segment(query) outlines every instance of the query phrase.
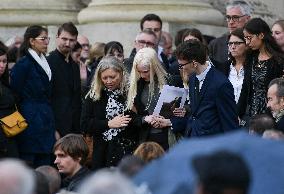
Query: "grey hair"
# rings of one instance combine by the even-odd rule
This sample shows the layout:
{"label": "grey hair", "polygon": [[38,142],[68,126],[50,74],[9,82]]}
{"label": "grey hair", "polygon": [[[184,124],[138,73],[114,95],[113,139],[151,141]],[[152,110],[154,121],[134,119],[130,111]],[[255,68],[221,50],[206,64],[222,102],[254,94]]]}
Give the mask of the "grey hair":
{"label": "grey hair", "polygon": [[123,175],[117,171],[112,171],[108,169],[103,169],[98,171],[85,180],[79,189],[79,193],[82,194],[135,194],[135,190],[136,188],[132,182],[127,178]]}
{"label": "grey hair", "polygon": [[34,193],[35,181],[35,177],[33,171],[27,167],[24,163],[19,160],[13,159],[5,159],[0,161],[0,182],[1,194],[30,194]]}
{"label": "grey hair", "polygon": [[269,89],[272,85],[276,85],[277,86],[277,90],[276,94],[277,92],[277,97],[284,97],[284,79],[282,78],[276,78],[272,80],[271,81],[268,86]]}
{"label": "grey hair", "polygon": [[251,7],[246,1],[240,0],[231,0],[231,2],[230,0],[226,6],[226,10],[228,10],[234,8],[239,8],[243,15],[251,16],[252,15],[252,11]]}
{"label": "grey hair", "polygon": [[157,36],[152,30],[148,29],[144,29],[144,30],[139,32],[136,36],[135,41],[137,41],[141,34],[145,34],[152,35],[154,38],[155,36],[156,43],[157,41]]}

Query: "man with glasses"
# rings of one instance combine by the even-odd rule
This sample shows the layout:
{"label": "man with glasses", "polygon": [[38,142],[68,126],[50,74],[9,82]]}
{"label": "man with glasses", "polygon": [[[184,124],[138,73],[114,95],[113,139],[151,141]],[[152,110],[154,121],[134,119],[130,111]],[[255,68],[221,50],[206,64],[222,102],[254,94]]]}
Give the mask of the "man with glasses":
{"label": "man with glasses", "polygon": [[125,59],[124,63],[126,67],[130,74],[130,72],[132,68],[133,61],[136,54],[139,50],[146,47],[150,47],[156,50],[158,43],[156,34],[151,30],[150,29],[146,29],[140,32],[139,32],[135,39],[134,44],[134,48],[131,53],[129,58]]}
{"label": "man with glasses", "polygon": [[158,55],[160,61],[164,67],[167,72],[169,68],[169,62],[167,56],[164,54],[163,49],[162,47],[158,45],[161,39],[162,31],[162,21],[160,17],[158,15],[154,14],[150,13],[152,14],[146,14],[140,21],[140,27],[141,31],[145,30],[149,30],[153,31],[156,35],[157,39],[157,43],[156,48]]}
{"label": "man with glasses", "polygon": [[56,135],[58,139],[60,134],[60,136],[64,136],[70,133],[80,133],[80,124],[81,102],[81,94],[80,73],[79,66],[73,61],[71,56],[71,52],[77,42],[78,32],[76,26],[72,22],[68,22],[61,25],[58,30],[56,38],[57,49],[53,50],[47,58],[49,64],[52,72],[52,89],[51,104],[54,112],[56,129],[60,133]]}
{"label": "man with glasses", "polygon": [[205,45],[199,41],[193,40],[189,40],[179,45],[176,51],[176,54],[180,69],[189,76],[189,80],[188,84],[189,88],[189,95],[191,115],[188,119],[186,125],[185,134],[187,137],[212,135],[227,132],[238,128],[237,108],[235,103],[233,86],[225,75],[213,68],[207,60],[207,49]]}
{"label": "man with glasses", "polygon": [[84,64],[88,58],[89,60],[90,50],[90,45],[89,41],[87,37],[83,35],[78,35],[77,39],[78,43],[82,46],[82,49],[80,59]]}
{"label": "man with glasses", "polygon": [[[229,33],[238,28],[243,28],[246,22],[250,19],[251,15],[251,8],[245,1],[239,0],[231,0],[226,6],[226,15],[225,17],[227,22]],[[211,58],[222,64],[228,61],[228,45],[227,47],[228,39],[228,35],[227,33],[222,36],[211,41],[209,45],[209,52],[210,58]]]}

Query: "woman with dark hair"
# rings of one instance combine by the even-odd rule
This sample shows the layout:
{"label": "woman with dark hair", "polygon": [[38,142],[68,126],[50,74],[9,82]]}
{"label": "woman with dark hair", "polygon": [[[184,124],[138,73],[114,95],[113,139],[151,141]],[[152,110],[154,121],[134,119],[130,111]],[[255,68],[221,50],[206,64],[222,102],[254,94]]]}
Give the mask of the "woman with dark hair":
{"label": "woman with dark hair", "polygon": [[105,56],[113,56],[117,58],[120,62],[123,62],[124,60],[124,51],[123,47],[121,43],[116,41],[111,41],[106,44],[104,48],[104,52]]}
{"label": "woman with dark hair", "polygon": [[43,165],[50,165],[52,162],[52,150],[55,139],[55,123],[53,114],[50,103],[51,83],[52,74],[48,63],[45,57],[50,38],[49,39],[47,29],[41,26],[34,25],[27,28],[27,29],[24,35],[24,41],[20,48],[20,59],[11,70],[11,89],[18,95],[19,101],[19,110],[27,121],[28,127],[17,137],[17,141],[19,148],[20,158],[24,160],[33,167],[37,167]]}
{"label": "woman with dark hair", "polygon": [[189,40],[197,40],[205,44],[206,46],[206,43],[202,34],[198,29],[194,28],[190,28],[186,30],[185,30],[182,36],[182,42]]}
{"label": "woman with dark hair", "polygon": [[266,113],[266,94],[268,89],[268,85],[271,80],[275,78],[283,76],[284,55],[281,49],[273,37],[270,28],[266,22],[260,18],[253,18],[246,23],[243,30],[244,34],[245,41],[247,45],[252,51],[251,55],[252,59],[250,63],[250,79],[247,83],[246,86],[248,94],[248,99],[243,101],[242,103],[246,103],[249,107],[249,116],[253,116],[257,114]]}
{"label": "woman with dark hair", "polygon": [[229,60],[225,64],[218,66],[217,65],[217,69],[224,73],[228,78],[232,84],[234,89],[235,100],[238,106],[238,115],[241,119],[244,116],[246,107],[241,107],[239,103],[239,99],[242,98],[246,98],[246,93],[242,89],[244,84],[247,82],[249,73],[249,69],[247,64],[249,63],[248,50],[245,40],[242,28],[238,28],[233,31],[232,31],[228,37]]}
{"label": "woman with dark hair", "polygon": [[[3,47],[0,47],[0,118],[6,117],[7,116],[13,113],[16,109],[15,104],[16,104],[16,100],[9,86],[9,75],[8,70],[7,53],[7,49]],[[10,138],[6,137],[2,130],[0,130],[0,158],[9,157],[18,157],[18,151],[16,143],[14,139],[15,138]]]}
{"label": "woman with dark hair", "polygon": [[79,67],[80,71],[81,89],[81,94],[82,98],[84,98],[86,94],[88,89],[87,84],[87,76],[88,72],[87,67],[87,63],[83,63],[81,60],[81,56],[82,48],[83,48],[79,42],[78,41],[73,49],[72,48],[71,56],[73,60]]}

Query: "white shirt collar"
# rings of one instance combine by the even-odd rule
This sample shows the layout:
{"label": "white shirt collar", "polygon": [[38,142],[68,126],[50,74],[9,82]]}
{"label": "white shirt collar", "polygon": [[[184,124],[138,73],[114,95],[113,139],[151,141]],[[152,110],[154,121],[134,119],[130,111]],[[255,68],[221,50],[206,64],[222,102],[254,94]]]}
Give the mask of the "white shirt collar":
{"label": "white shirt collar", "polygon": [[207,67],[201,74],[197,75],[196,76],[200,83],[201,82],[205,79],[205,78],[207,74],[211,67],[211,63],[207,61],[205,62],[209,65]]}

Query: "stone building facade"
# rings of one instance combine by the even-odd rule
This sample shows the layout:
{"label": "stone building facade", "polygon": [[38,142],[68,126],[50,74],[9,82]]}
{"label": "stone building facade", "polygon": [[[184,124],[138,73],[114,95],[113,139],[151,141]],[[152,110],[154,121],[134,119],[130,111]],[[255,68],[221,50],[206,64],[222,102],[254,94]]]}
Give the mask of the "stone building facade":
{"label": "stone building facade", "polygon": [[[132,47],[136,35],[139,31],[139,21],[146,13],[155,13],[161,17],[163,21],[163,30],[168,31],[173,35],[180,29],[186,27],[195,27],[201,30],[205,34],[216,36],[220,35],[226,31],[224,16],[224,5],[229,0],[131,0],[19,0],[0,0],[0,37],[3,42],[16,35],[22,35],[27,25],[39,24],[48,26],[49,32],[52,39],[50,43],[50,49],[54,49],[55,45],[55,36],[58,25],[68,21],[74,22],[78,27],[80,33],[85,35],[90,38],[91,43],[96,42],[107,42],[113,40],[120,41],[125,47],[127,56]],[[247,0],[254,8],[254,14],[263,18],[270,23],[279,18],[284,18],[284,1],[262,0]]]}

